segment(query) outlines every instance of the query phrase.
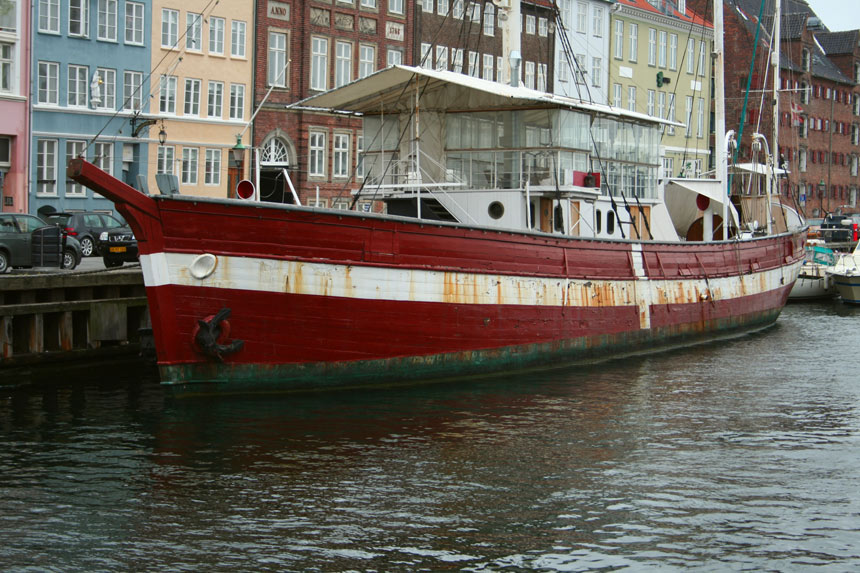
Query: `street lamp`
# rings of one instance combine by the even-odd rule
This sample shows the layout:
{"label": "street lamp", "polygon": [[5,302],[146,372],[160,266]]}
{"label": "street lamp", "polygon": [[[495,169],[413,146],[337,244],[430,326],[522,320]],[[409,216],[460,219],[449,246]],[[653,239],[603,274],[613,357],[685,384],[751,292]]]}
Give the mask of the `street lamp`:
{"label": "street lamp", "polygon": [[158,134],[158,139],[159,143],[163,146],[165,143],[167,139],[167,133],[164,127],[163,121],[162,119],[162,123],[161,128]]}
{"label": "street lamp", "polygon": [[229,177],[228,197],[236,197],[236,191],[238,184],[242,179],[244,172],[244,168],[245,150],[249,148],[243,144],[241,135],[236,135],[236,143],[231,149],[231,163]]}

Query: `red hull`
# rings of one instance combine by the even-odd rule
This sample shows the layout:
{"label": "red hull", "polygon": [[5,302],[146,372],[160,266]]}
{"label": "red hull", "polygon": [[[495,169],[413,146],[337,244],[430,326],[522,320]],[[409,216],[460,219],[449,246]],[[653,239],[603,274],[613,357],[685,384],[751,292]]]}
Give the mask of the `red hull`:
{"label": "red hull", "polygon": [[[71,172],[80,181],[114,200],[139,239],[159,362],[166,383],[216,382],[217,391],[247,391],[347,385],[473,373],[555,363],[687,342],[770,324],[784,305],[803,257],[803,233],[754,240],[718,243],[660,243],[595,240],[500,231],[343,212],[319,211],[286,206],[179,198],[149,198],[81,162]],[[244,346],[220,360],[205,356],[195,338],[198,322],[224,308],[231,309],[229,334],[220,341],[243,340]],[[209,276],[195,279],[189,262],[205,252],[217,261]]]}

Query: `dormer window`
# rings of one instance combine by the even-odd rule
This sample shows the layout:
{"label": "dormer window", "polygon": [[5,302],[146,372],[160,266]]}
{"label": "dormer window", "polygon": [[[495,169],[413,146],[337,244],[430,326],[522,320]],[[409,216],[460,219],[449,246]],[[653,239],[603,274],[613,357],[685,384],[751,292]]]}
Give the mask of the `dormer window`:
{"label": "dormer window", "polygon": [[682,14],[686,14],[686,0],[677,0],[677,11]]}
{"label": "dormer window", "polygon": [[805,73],[810,71],[810,53],[808,49],[804,48],[802,51],[802,69]]}

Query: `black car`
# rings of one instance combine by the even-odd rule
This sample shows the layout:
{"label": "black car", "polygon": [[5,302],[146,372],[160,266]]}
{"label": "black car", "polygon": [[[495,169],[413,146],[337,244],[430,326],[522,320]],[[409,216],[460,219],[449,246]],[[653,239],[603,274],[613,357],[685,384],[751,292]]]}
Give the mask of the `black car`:
{"label": "black car", "polygon": [[80,242],[82,254],[86,257],[98,254],[98,238],[104,231],[124,227],[126,223],[106,213],[90,212],[55,212],[44,216],[48,222],[59,226],[70,236],[74,237]]}
{"label": "black car", "polygon": [[73,237],[66,236],[60,229],[33,215],[23,214],[1,213],[0,218],[0,273],[5,273],[11,268],[25,268],[54,266],[69,270],[74,269],[79,263],[82,257],[80,243]]}
{"label": "black car", "polygon": [[121,227],[102,232],[99,237],[99,254],[103,257],[103,261],[106,268],[120,267],[124,262],[136,262],[138,259],[138,244],[132,230],[127,226]]}
{"label": "black car", "polygon": [[827,243],[849,243],[858,240],[858,225],[860,225],[860,216],[856,215],[839,215],[831,214],[824,218],[820,226],[819,235]]}

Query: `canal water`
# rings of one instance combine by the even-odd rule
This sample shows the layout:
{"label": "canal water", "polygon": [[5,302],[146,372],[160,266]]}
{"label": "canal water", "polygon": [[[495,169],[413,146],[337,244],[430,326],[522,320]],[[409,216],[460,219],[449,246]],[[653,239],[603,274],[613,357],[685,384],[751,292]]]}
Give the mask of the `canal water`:
{"label": "canal water", "polygon": [[154,372],[135,363],[62,371],[54,382],[0,390],[0,569],[7,571],[443,571],[673,571],[853,571],[860,567],[860,311],[835,302],[789,306],[772,329],[727,341],[589,366],[472,381],[369,391],[258,398],[172,400],[160,390]]}

